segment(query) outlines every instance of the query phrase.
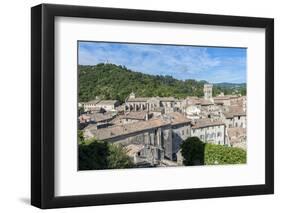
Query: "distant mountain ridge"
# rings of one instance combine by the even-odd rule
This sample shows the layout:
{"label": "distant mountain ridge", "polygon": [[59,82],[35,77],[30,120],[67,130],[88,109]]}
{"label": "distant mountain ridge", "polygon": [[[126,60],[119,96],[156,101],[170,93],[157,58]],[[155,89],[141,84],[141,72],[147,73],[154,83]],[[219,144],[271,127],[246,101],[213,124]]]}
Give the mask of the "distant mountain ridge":
{"label": "distant mountain ridge", "polygon": [[214,83],[213,85],[221,87],[230,88],[235,88],[235,87],[237,88],[242,87],[246,87],[246,83],[234,83],[223,82],[219,83]]}
{"label": "distant mountain ridge", "polygon": [[[132,92],[141,97],[154,97],[152,96],[167,97],[172,96],[178,98],[184,98],[187,96],[203,96],[203,89],[204,85],[208,81],[199,81],[191,79],[185,80],[179,80],[169,76],[151,75],[133,71],[121,65],[109,64],[102,63],[92,66],[79,65],[78,69],[79,73],[79,101],[87,101],[95,99],[97,97],[104,99],[115,99],[124,102],[126,98]],[[213,84],[213,95],[220,94],[222,91],[224,94],[241,93],[243,96],[246,92],[246,84],[241,84],[223,83]]]}

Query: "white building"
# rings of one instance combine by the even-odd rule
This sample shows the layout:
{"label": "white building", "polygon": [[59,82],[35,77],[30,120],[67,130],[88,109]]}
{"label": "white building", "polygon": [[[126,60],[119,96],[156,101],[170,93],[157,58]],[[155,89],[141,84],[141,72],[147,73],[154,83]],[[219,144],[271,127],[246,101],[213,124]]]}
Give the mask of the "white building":
{"label": "white building", "polygon": [[94,100],[87,102],[78,104],[83,107],[85,112],[90,111],[100,111],[101,109],[107,111],[114,111],[116,107],[120,106],[119,105],[119,102],[116,100]]}
{"label": "white building", "polygon": [[191,136],[194,137],[194,136],[199,138],[202,141],[206,143],[210,143],[220,145],[228,145],[228,143],[225,139],[225,132],[226,130],[225,125],[223,122],[217,121],[212,121],[209,119],[200,119],[196,121],[196,122],[192,127]]}

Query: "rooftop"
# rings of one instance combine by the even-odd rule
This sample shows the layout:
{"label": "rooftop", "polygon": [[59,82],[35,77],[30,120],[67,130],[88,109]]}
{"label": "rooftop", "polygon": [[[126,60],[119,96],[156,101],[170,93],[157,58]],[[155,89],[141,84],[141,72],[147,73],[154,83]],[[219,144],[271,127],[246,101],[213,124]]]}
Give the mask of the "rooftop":
{"label": "rooftop", "polygon": [[226,95],[222,96],[217,96],[213,98],[215,101],[218,100],[229,100],[234,98],[238,98],[238,96],[236,95]]}
{"label": "rooftop", "polygon": [[227,118],[232,118],[236,116],[246,116],[246,112],[244,111],[242,106],[230,106],[229,109],[229,111],[224,113],[224,116]]}
{"label": "rooftop", "polygon": [[101,101],[99,100],[90,100],[90,101],[83,103],[86,104],[96,104]]}
{"label": "rooftop", "polygon": [[96,122],[100,122],[108,120],[114,117],[109,113],[92,113],[90,114],[83,114],[79,116],[80,121],[87,120],[89,119],[94,121]]}
{"label": "rooftop", "polygon": [[125,101],[128,102],[147,102],[148,99],[149,101],[150,97],[137,97],[135,98],[129,98]]}
{"label": "rooftop", "polygon": [[128,113],[127,113],[121,117],[124,118],[133,119],[140,120],[144,120],[146,118],[147,112],[145,111],[135,111],[137,112],[132,111]]}
{"label": "rooftop", "polygon": [[197,120],[196,120],[192,127],[193,129],[202,128],[213,126],[217,126],[226,125],[221,121],[213,121],[210,119],[199,119]]}
{"label": "rooftop", "polygon": [[113,105],[118,103],[118,100],[101,100],[101,101],[96,104],[98,105]]}
{"label": "rooftop", "polygon": [[172,125],[183,124],[183,123],[187,123],[191,122],[191,120],[185,117],[185,116],[178,112],[170,112],[172,113],[168,113],[167,116],[169,116],[171,121]]}
{"label": "rooftop", "polygon": [[136,122],[132,125],[133,124],[128,124],[116,125],[112,127],[104,128],[96,130],[97,129],[88,129],[93,136],[100,140],[104,140],[120,136],[143,131],[164,126],[170,125],[170,122],[166,121],[162,119],[150,119],[152,120]]}
{"label": "rooftop", "polygon": [[128,97],[127,102],[146,102],[150,100],[157,100],[165,102],[171,102],[179,100],[173,97],[136,97],[134,98],[129,98]]}

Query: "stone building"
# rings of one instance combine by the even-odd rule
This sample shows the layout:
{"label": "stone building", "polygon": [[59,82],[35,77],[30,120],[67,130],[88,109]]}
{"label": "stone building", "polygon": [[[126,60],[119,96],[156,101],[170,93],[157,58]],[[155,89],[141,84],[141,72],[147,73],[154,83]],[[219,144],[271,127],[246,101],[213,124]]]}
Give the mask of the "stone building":
{"label": "stone building", "polygon": [[199,138],[202,141],[206,143],[209,143],[221,145],[228,145],[227,141],[225,139],[225,132],[226,130],[225,125],[223,122],[219,121],[213,121],[209,119],[199,119],[193,124],[191,128],[192,128],[191,135],[192,137],[195,136]]}
{"label": "stone building", "polygon": [[101,100],[92,100],[88,102],[79,103],[80,107],[83,107],[85,112],[90,111],[97,111],[98,108],[98,110],[101,108],[97,107],[96,108],[96,104]]}
{"label": "stone building", "polygon": [[176,106],[180,104],[178,100],[173,97],[136,97],[134,93],[131,93],[127,99],[125,101],[125,111],[140,111],[159,112],[166,113],[173,112]]}
{"label": "stone building", "polygon": [[94,124],[95,128],[98,128],[107,127],[109,123],[113,120],[115,116],[110,113],[106,113],[94,112],[93,113],[89,113],[83,114],[78,117],[79,125],[79,129],[83,129],[84,128],[88,125],[90,124]]}
{"label": "stone building", "polygon": [[228,128],[227,130],[227,134],[230,146],[235,147],[241,148],[246,150],[247,149],[246,142],[247,137],[246,133],[246,129],[245,128],[241,128],[237,127],[239,128]]}
{"label": "stone building", "polygon": [[120,106],[119,105],[119,102],[116,100],[92,100],[92,101],[81,103],[78,104],[82,107],[83,107],[85,112],[92,111],[98,111],[102,109],[102,110],[109,111],[114,111],[116,107]]}
{"label": "stone building", "polygon": [[145,111],[140,111],[136,112],[132,111],[131,112],[127,112],[123,115],[119,116],[118,120],[119,119],[120,120],[119,124],[124,124],[133,123],[141,121],[146,121],[150,119],[151,117],[152,119],[152,114]]}
{"label": "stone building", "polygon": [[204,93],[204,99],[207,100],[212,100],[212,91],[213,85],[211,84],[204,84],[204,91],[203,89]]}
{"label": "stone building", "polygon": [[233,107],[228,107],[228,109],[223,113],[225,125],[229,128],[234,128],[232,127],[239,128],[246,128],[247,125],[245,124],[247,123],[246,112],[245,112],[243,107],[241,106],[231,106]]}
{"label": "stone building", "polygon": [[94,138],[112,143],[121,145],[125,147],[133,144],[138,147],[143,147],[137,154],[138,158],[143,160],[152,165],[158,165],[163,158],[172,159],[172,134],[171,123],[162,119],[149,119],[151,120],[137,122],[133,124],[116,125],[111,127],[100,129],[86,129],[84,132],[84,138]]}
{"label": "stone building", "polygon": [[119,101],[117,100],[102,100],[96,104],[96,107],[99,107],[107,111],[114,111],[117,106],[119,106]]}
{"label": "stone building", "polygon": [[171,123],[172,131],[172,146],[173,160],[176,160],[177,156],[176,155],[180,148],[181,143],[191,136],[191,120],[181,115],[183,114],[176,112],[168,114]]}

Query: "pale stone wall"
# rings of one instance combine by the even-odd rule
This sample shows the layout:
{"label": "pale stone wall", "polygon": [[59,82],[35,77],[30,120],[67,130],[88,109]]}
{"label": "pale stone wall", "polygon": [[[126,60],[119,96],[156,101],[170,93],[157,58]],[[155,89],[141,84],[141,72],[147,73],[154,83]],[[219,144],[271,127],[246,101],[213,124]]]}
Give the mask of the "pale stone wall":
{"label": "pale stone wall", "polygon": [[169,127],[162,130],[162,144],[164,148],[165,157],[166,157],[171,160],[172,160],[173,154],[172,147],[173,149],[172,144],[172,130],[170,125]]}
{"label": "pale stone wall", "polygon": [[227,127],[229,128],[238,127],[242,128],[246,128],[247,124],[246,126],[246,116],[244,115],[242,116],[235,116],[232,118],[226,118],[224,121]]}
{"label": "pale stone wall", "polygon": [[191,126],[187,124],[181,124],[183,125],[179,125],[173,126],[172,131],[172,138],[173,154],[174,156],[172,157],[175,157],[176,153],[179,151],[181,143],[189,137],[191,136]]}
{"label": "pale stone wall", "polygon": [[128,146],[130,144],[143,144],[144,148],[141,154],[149,160],[154,162],[163,159],[165,154],[168,159],[172,159],[172,137],[171,126],[167,126],[165,127],[157,128],[142,132],[131,135],[120,136],[106,140],[107,141],[111,143],[120,144],[124,146]]}
{"label": "pale stone wall", "polygon": [[113,111],[115,109],[115,105],[113,104],[97,104],[96,107],[98,107],[102,108],[107,111]]}
{"label": "pale stone wall", "polygon": [[204,142],[209,143],[217,144],[222,145],[228,145],[227,141],[225,139],[225,126],[223,125],[219,125],[217,126],[213,126],[198,128],[193,128],[191,132],[191,136],[195,136],[197,137]]}

